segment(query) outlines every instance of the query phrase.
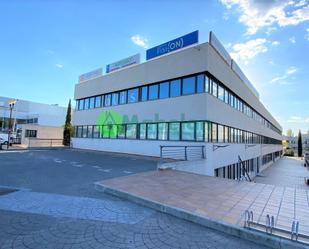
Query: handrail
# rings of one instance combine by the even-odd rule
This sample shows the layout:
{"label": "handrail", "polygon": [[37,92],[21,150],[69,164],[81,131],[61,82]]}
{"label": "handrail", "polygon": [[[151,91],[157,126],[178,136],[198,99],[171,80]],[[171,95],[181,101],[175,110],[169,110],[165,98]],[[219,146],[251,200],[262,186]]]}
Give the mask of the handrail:
{"label": "handrail", "polygon": [[181,160],[186,160],[194,158],[195,159],[205,159],[205,146],[203,145],[183,145],[185,146],[177,145],[160,145],[160,157],[163,158],[167,158]]}
{"label": "handrail", "polygon": [[238,156],[238,161],[241,163],[242,167],[242,171],[244,172],[243,176],[247,175],[248,178],[250,182],[252,181],[248,173],[244,164],[244,163],[239,155]]}

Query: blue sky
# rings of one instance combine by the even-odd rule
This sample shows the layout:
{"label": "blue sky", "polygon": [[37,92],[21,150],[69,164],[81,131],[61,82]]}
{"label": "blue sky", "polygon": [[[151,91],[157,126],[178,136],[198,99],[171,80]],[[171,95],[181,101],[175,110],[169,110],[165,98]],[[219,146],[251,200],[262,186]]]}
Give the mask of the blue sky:
{"label": "blue sky", "polygon": [[248,77],[260,92],[260,99],[282,125],[285,131],[291,127],[295,132],[299,129],[306,133],[309,128],[309,6],[308,0],[279,1],[273,0],[165,0],[149,1],[135,0],[108,1],[90,0],[86,1],[52,0],[1,0],[0,5],[1,12],[0,19],[1,42],[0,51],[0,95],[52,104],[56,103],[66,106],[69,98],[73,98],[74,87],[79,75],[100,67],[105,68],[107,64],[140,52],[143,61],[146,49],[195,30],[200,31],[200,42],[208,42],[208,32],[212,30],[239,64]]}

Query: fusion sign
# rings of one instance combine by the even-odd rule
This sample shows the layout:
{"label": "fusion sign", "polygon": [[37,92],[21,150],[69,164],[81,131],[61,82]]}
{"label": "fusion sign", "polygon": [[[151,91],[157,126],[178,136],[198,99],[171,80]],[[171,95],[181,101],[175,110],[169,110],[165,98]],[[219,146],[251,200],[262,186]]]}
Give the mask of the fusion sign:
{"label": "fusion sign", "polygon": [[148,60],[156,57],[182,48],[193,44],[198,43],[198,30],[183,36],[170,41],[155,47],[151,48],[146,51],[146,60]]}
{"label": "fusion sign", "polygon": [[115,63],[109,64],[106,67],[106,73],[107,73],[126,67],[135,64],[139,64],[140,62],[140,54],[136,54],[134,55],[129,57],[116,62]]}
{"label": "fusion sign", "polygon": [[101,68],[94,70],[87,73],[83,74],[79,76],[79,83],[84,81],[98,77],[102,75],[102,68]]}

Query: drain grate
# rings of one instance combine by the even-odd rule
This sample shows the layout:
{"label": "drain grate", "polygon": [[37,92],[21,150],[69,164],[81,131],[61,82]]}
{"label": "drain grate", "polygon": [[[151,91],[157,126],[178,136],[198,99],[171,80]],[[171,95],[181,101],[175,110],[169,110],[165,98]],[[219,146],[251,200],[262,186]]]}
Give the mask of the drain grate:
{"label": "drain grate", "polygon": [[0,196],[9,194],[10,193],[18,191],[17,189],[5,188],[0,188]]}

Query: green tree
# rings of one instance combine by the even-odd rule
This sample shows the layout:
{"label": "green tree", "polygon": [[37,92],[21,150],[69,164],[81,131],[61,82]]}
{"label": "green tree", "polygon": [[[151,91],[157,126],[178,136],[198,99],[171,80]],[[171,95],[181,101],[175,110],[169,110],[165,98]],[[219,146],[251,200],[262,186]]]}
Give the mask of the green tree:
{"label": "green tree", "polygon": [[69,100],[69,104],[68,105],[66,117],[64,129],[63,134],[63,145],[68,146],[70,145],[71,138],[73,134],[73,127],[71,123],[71,100]]}
{"label": "green tree", "polygon": [[298,138],[298,156],[301,157],[302,155],[302,137],[301,132],[299,129]]}
{"label": "green tree", "polygon": [[286,133],[288,137],[293,137],[294,135],[292,129],[288,129]]}

